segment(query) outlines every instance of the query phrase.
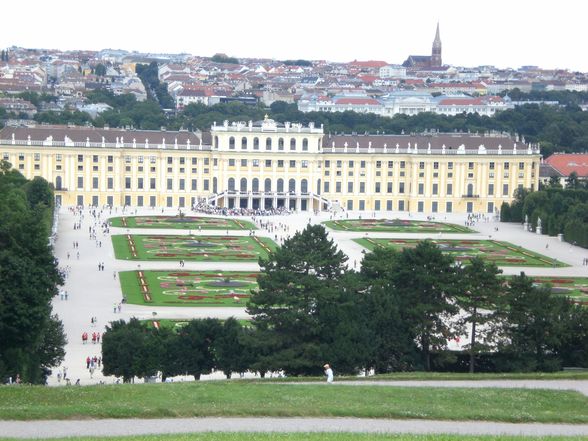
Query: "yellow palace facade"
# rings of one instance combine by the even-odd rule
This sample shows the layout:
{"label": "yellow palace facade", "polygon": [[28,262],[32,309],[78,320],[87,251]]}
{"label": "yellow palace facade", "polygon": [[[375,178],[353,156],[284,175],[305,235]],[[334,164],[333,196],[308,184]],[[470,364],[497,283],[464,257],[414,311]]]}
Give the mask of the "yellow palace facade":
{"label": "yellow palace facade", "polygon": [[298,211],[342,209],[361,211],[404,211],[430,213],[496,213],[503,202],[510,202],[517,188],[538,188],[540,155],[538,147],[503,135],[444,134],[432,133],[417,135],[326,135],[322,127],[287,123],[281,124],[267,118],[263,121],[213,125],[208,132],[168,131],[147,131],[84,127],[50,126],[6,127],[0,131],[0,156],[29,179],[39,175],[54,184],[57,203],[64,205],[129,206],[189,208],[201,202],[228,208],[266,209],[283,207]]}

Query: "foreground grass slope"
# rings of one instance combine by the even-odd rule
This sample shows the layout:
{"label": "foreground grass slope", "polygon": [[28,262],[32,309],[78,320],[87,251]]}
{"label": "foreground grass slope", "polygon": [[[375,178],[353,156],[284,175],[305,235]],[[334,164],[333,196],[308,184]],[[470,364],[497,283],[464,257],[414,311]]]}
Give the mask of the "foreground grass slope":
{"label": "foreground grass slope", "polygon": [[315,417],[408,418],[455,420],[479,420],[517,422],[541,422],[588,423],[588,397],[576,392],[539,390],[509,389],[419,388],[332,385],[322,384],[313,385],[243,382],[195,382],[190,383],[49,388],[26,386],[0,388],[0,419],[20,419],[136,418],[218,416],[266,416],[283,417],[302,416]]}
{"label": "foreground grass slope", "polygon": [[[585,441],[585,437],[565,437],[561,436],[553,437],[493,436],[432,435],[412,435],[402,434],[396,435],[353,433],[238,433],[206,433],[159,435],[123,437],[85,437],[51,438],[52,441],[181,441]],[[0,441],[15,440],[0,437]]]}

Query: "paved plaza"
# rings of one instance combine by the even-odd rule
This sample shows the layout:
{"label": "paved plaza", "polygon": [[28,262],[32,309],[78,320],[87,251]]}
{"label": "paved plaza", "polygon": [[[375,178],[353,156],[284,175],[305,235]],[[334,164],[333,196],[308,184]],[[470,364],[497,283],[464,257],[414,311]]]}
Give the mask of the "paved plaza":
{"label": "paved plaza", "polygon": [[[103,332],[110,321],[136,317],[140,319],[166,318],[183,319],[213,317],[222,319],[233,316],[239,319],[248,318],[244,307],[159,307],[124,304],[117,272],[135,270],[180,270],[180,261],[128,261],[115,259],[110,236],[116,234],[153,234],[155,230],[118,228],[112,227],[106,234],[101,226],[108,218],[122,215],[122,209],[104,210],[96,209],[96,219],[87,208],[80,215],[63,206],[59,211],[58,236],[55,245],[55,253],[62,268],[69,267],[68,276],[62,291],[68,294],[54,298],[54,310],[63,322],[68,339],[64,364],[72,383],[79,379],[81,384],[92,384],[100,382],[112,383],[116,380],[112,377],[104,378],[97,368],[92,377],[86,367],[86,357],[101,356],[100,344],[82,343],[82,333]],[[501,223],[489,220],[476,223],[473,228],[478,233],[462,234],[436,233],[402,233],[329,231],[330,236],[349,258],[349,267],[359,270],[364,248],[352,240],[359,238],[412,238],[491,239],[510,242],[571,265],[563,268],[534,268],[504,267],[504,274],[511,275],[524,271],[529,276],[588,276],[588,267],[581,265],[588,254],[588,250],[573,246],[557,239],[524,231],[521,225]],[[370,212],[337,214],[325,213],[314,214],[308,213],[258,217],[257,222],[269,223],[272,228],[256,230],[255,235],[268,237],[280,243],[288,236],[304,228],[309,222],[315,224],[334,219],[369,217]],[[182,270],[260,271],[257,262],[186,262]],[[427,220],[425,214],[393,213],[378,214],[377,218]],[[467,215],[440,215],[434,220],[464,225]],[[125,215],[161,215],[161,209],[139,208],[125,211]],[[161,229],[156,234],[189,235],[189,230]],[[225,230],[200,232],[192,230],[195,235],[225,234]],[[229,234],[247,236],[250,232],[233,230]],[[56,371],[49,381],[50,385],[58,385]],[[176,209],[168,209],[162,213],[171,216],[177,215]],[[218,372],[202,379],[223,378]],[[90,238],[90,227],[95,228],[96,238]],[[81,223],[79,230],[74,228],[74,223]],[[238,217],[244,220],[252,220],[252,217]],[[102,262],[105,270],[97,269]],[[91,322],[91,317],[96,317],[96,323]]]}

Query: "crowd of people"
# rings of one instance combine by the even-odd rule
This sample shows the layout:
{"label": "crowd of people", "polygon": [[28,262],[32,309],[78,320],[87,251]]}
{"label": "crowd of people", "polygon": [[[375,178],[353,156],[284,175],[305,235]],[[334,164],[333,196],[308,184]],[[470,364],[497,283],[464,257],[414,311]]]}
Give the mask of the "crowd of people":
{"label": "crowd of people", "polygon": [[229,216],[260,216],[283,215],[291,214],[292,211],[284,207],[265,209],[257,208],[259,209],[241,208],[232,208],[220,207],[208,204],[204,202],[200,202],[192,207],[193,211],[207,214]]}

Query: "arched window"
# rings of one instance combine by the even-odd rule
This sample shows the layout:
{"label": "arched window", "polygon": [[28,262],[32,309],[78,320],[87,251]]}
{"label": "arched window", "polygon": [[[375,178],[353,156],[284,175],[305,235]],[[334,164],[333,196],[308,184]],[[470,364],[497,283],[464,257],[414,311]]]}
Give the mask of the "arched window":
{"label": "arched window", "polygon": [[271,150],[272,148],[272,139],[268,137],[267,139],[266,137],[266,150]]}
{"label": "arched window", "polygon": [[295,138],[291,138],[290,143],[290,150],[292,151],[296,150],[296,142]]}
{"label": "arched window", "polygon": [[254,144],[253,146],[254,150],[259,150],[259,138],[255,137],[254,140]]}
{"label": "arched window", "polygon": [[55,189],[57,190],[61,190],[62,188],[62,178],[61,176],[57,176],[56,178]]}
{"label": "arched window", "polygon": [[467,186],[467,194],[468,196],[472,196],[473,194],[473,184],[471,183],[470,182]]}
{"label": "arched window", "polygon": [[267,192],[271,192],[271,180],[270,178],[266,178],[264,182],[264,191]]}
{"label": "arched window", "polygon": [[243,150],[247,149],[247,139],[246,137],[242,137],[241,142],[241,149]]}
{"label": "arched window", "polygon": [[245,178],[241,178],[240,183],[240,191],[245,192],[247,191],[247,179]]}
{"label": "arched window", "polygon": [[284,149],[284,140],[283,138],[279,138],[278,143],[278,150],[283,151]]}
{"label": "arched window", "polygon": [[307,193],[308,191],[308,183],[306,179],[302,179],[301,182],[301,186],[300,191],[303,193]]}
{"label": "arched window", "polygon": [[302,150],[304,151],[308,151],[308,139],[306,138],[304,138],[302,142]]}
{"label": "arched window", "polygon": [[228,190],[230,191],[234,191],[235,189],[235,179],[233,178],[229,178],[228,181]]}
{"label": "arched window", "polygon": [[259,192],[259,180],[258,178],[254,178],[252,181],[252,191],[255,192]]}
{"label": "arched window", "polygon": [[217,150],[218,149],[218,145],[219,141],[218,136],[215,136],[214,139],[214,146]]}
{"label": "arched window", "polygon": [[296,190],[296,188],[295,179],[289,179],[288,184],[288,191],[291,192],[295,192]]}
{"label": "arched window", "polygon": [[229,139],[229,149],[234,150],[235,148],[235,138],[231,136]]}
{"label": "arched window", "polygon": [[277,192],[284,192],[284,180],[281,178],[279,178],[277,182]]}

